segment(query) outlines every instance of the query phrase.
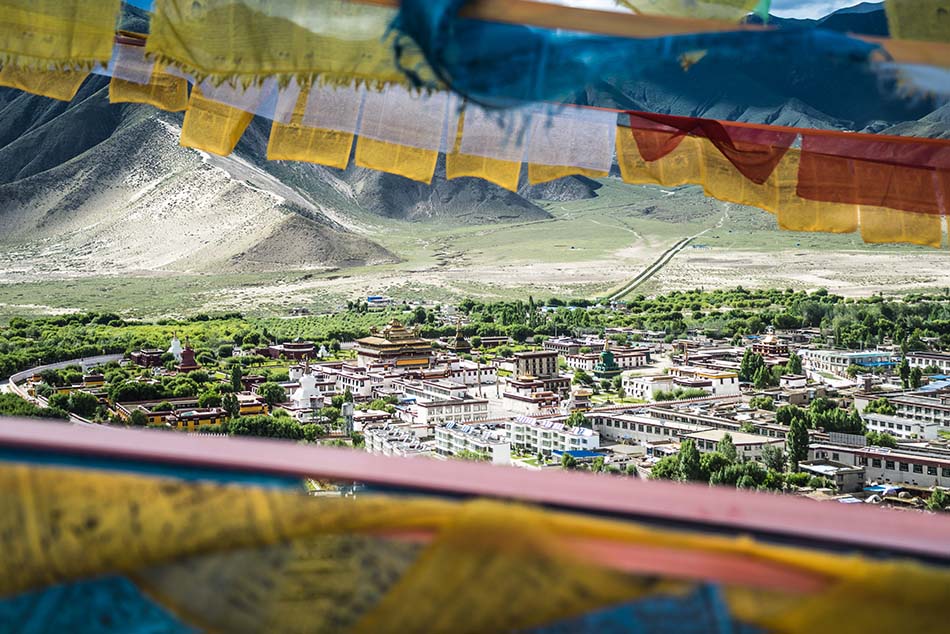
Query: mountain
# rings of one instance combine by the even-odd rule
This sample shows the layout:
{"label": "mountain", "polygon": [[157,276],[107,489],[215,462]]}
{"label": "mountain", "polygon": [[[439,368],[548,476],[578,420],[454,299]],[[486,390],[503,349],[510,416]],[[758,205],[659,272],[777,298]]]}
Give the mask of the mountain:
{"label": "mountain", "polygon": [[[391,221],[478,225],[551,219],[539,202],[596,199],[602,183],[583,177],[571,177],[510,192],[476,178],[447,180],[442,157],[431,185],[356,167],[338,170],[313,164],[265,160],[271,122],[255,118],[231,157],[221,158],[178,146],[181,116],[138,105],[109,105],[106,78],[93,76],[83,85],[75,99],[68,104],[0,88],[0,273],[14,271],[67,276],[101,272],[166,271],[262,271],[280,269],[318,269],[393,262],[399,257],[375,242],[369,228],[377,216]],[[675,62],[658,67],[642,81],[626,83],[609,78],[576,97],[579,103],[608,103],[620,109],[643,110],[754,122],[833,129],[863,129],[929,136],[949,136],[950,111],[921,98],[881,100],[888,91],[887,81],[869,72],[841,82],[834,72],[816,77],[793,65],[778,72],[763,59],[724,69],[720,60],[703,58],[686,72]],[[843,30],[880,29],[881,7],[866,3],[825,17],[821,25]],[[135,31],[147,31],[146,14],[128,7],[122,26]],[[806,102],[787,98],[789,85],[806,97]],[[721,77],[733,77],[728,100]]]}
{"label": "mountain", "polygon": [[132,105],[109,106],[106,78],[92,77],[70,105],[5,90],[0,95],[0,218],[4,230],[0,236],[0,269],[41,271],[59,275],[150,270],[191,271],[257,271],[280,265],[308,269],[388,262],[398,259],[381,246],[322,213],[306,197],[240,157],[212,157],[178,146],[179,117]]}

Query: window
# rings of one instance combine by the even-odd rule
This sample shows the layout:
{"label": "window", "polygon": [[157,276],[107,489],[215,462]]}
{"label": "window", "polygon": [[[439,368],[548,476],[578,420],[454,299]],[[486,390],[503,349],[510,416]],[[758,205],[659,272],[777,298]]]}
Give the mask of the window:
{"label": "window", "polygon": [[927,474],[930,475],[937,475],[937,468],[933,466],[928,466],[927,469]]}
{"label": "window", "polygon": [[882,463],[883,462],[879,459],[872,459],[872,466],[876,468],[880,468]]}
{"label": "window", "polygon": [[837,461],[839,461],[839,453],[835,452],[833,452],[832,455],[832,460]]}
{"label": "window", "polygon": [[944,467],[941,471],[943,477],[950,477],[950,468]]}
{"label": "window", "polygon": [[885,462],[885,468],[889,470],[893,470],[895,468],[895,464],[894,461],[889,460]]}
{"label": "window", "polygon": [[902,472],[908,472],[909,470],[909,464],[904,462],[899,462],[898,465],[898,470]]}
{"label": "window", "polygon": [[922,465],[918,464],[914,464],[913,467],[913,472],[916,473],[921,474],[923,473],[923,469]]}

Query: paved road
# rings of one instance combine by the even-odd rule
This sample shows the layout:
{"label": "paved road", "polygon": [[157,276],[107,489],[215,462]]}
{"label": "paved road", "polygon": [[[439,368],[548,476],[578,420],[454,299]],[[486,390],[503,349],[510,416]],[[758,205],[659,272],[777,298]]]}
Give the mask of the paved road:
{"label": "paved road", "polygon": [[[42,365],[19,372],[11,376],[6,384],[0,384],[0,391],[9,391],[17,394],[23,398],[39,404],[44,407],[48,405],[47,400],[40,397],[32,398],[17,384],[25,381],[34,374],[49,369],[61,369],[73,365],[78,365],[87,368],[123,359],[124,354],[111,354],[64,361]],[[70,413],[70,422],[78,426],[94,427],[101,428],[102,425],[96,424]]]}

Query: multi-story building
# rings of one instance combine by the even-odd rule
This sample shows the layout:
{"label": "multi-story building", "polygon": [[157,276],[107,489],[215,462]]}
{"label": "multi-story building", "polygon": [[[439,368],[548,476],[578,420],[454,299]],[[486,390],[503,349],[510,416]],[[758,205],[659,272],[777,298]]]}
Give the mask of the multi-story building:
{"label": "multi-story building", "polygon": [[873,413],[871,414],[865,413],[861,416],[864,421],[868,431],[881,432],[889,434],[899,439],[909,440],[913,439],[928,440],[935,440],[939,436],[938,431],[948,428],[937,422],[920,421],[908,419],[900,416],[892,416]]}
{"label": "multi-story building", "polygon": [[597,450],[600,445],[600,438],[598,433],[592,429],[584,427],[568,427],[563,423],[564,417],[553,419],[538,419],[527,416],[519,416],[510,421],[507,425],[511,445],[531,453],[541,453],[548,456],[554,451]]}
{"label": "multi-story building", "polygon": [[682,436],[701,431],[706,431],[713,428],[700,425],[658,419],[647,415],[629,414],[619,414],[615,415],[597,416],[592,418],[594,429],[598,431],[603,438],[645,445],[651,442],[666,440],[678,441]]}
{"label": "multi-story building", "polygon": [[357,363],[361,366],[367,366],[379,363],[404,368],[422,367],[428,366],[433,353],[431,343],[417,336],[416,331],[405,327],[398,320],[394,319],[381,330],[371,329],[371,335],[356,340],[357,348]]}
{"label": "multi-story building", "polygon": [[[645,366],[651,362],[650,350],[645,348],[632,348],[615,346],[610,348],[614,362],[621,370],[627,370]],[[582,370],[589,373],[593,372],[596,366],[601,360],[601,352],[566,354],[564,358],[567,366],[575,370]]]}
{"label": "multi-story building", "polygon": [[493,463],[505,465],[511,463],[510,443],[507,429],[504,424],[483,423],[479,424],[461,424],[450,422],[442,426],[435,427],[435,449],[440,455],[452,456],[467,452],[478,454]]}
{"label": "multi-story building", "polygon": [[924,487],[938,486],[943,487],[950,487],[950,456],[944,453],[875,447],[856,447],[817,443],[813,443],[809,450],[809,458],[830,460],[847,465],[864,467],[867,482],[906,484]]}
{"label": "multi-story building", "polygon": [[799,352],[805,370],[815,373],[826,373],[842,378],[847,378],[847,369],[852,365],[867,369],[871,369],[884,367],[889,368],[894,367],[896,358],[894,353],[886,351],[866,351],[854,352],[839,350],[818,350],[804,349]]}
{"label": "multi-story building", "polygon": [[625,394],[630,397],[646,401],[654,401],[658,392],[670,392],[673,388],[673,377],[669,375],[657,375],[645,376],[623,375],[622,382]]}
{"label": "multi-story building", "polygon": [[367,426],[363,431],[365,447],[368,452],[381,455],[409,457],[432,455],[432,444],[421,441],[415,433],[405,425],[384,424],[380,426]]}
{"label": "multi-story building", "polygon": [[935,423],[941,426],[950,427],[950,395],[928,395],[920,393],[909,393],[892,397],[888,399],[890,403],[895,409],[898,416],[902,418],[924,423]]}
{"label": "multi-story building", "polygon": [[936,352],[910,352],[905,355],[910,368],[918,367],[924,369],[931,367],[936,367],[943,373],[950,373],[950,353]]}
{"label": "multi-story building", "polygon": [[669,374],[675,379],[689,379],[696,383],[689,387],[700,387],[713,395],[734,395],[740,393],[738,373],[729,371],[715,370],[691,366],[675,366],[669,369]]}
{"label": "multi-story building", "polygon": [[683,435],[683,439],[693,439],[700,453],[712,452],[717,450],[718,444],[728,434],[732,437],[732,441],[736,448],[740,459],[761,461],[763,449],[768,446],[774,446],[784,450],[785,442],[783,438],[772,438],[756,434],[751,434],[720,429],[711,429]]}
{"label": "multi-story building", "polygon": [[753,352],[765,356],[776,356],[787,357],[789,352],[787,343],[779,338],[775,335],[770,333],[760,338],[753,343],[752,348]]}
{"label": "multi-story building", "polygon": [[414,403],[408,409],[407,415],[415,426],[429,427],[450,422],[462,423],[482,421],[488,419],[488,399],[468,398],[462,399],[452,399]]}
{"label": "multi-story building", "polygon": [[550,351],[529,351],[527,352],[519,352],[514,354],[515,377],[526,377],[545,378],[558,376],[558,353]]}

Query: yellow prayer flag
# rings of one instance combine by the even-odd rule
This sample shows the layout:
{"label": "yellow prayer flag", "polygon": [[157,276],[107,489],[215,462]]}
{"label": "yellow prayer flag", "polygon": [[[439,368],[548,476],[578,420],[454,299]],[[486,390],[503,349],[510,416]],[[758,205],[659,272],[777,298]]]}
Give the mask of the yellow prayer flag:
{"label": "yellow prayer flag", "polygon": [[535,185],[547,182],[571,175],[580,175],[592,178],[602,178],[608,176],[608,172],[577,167],[569,166],[554,166],[539,164],[529,163],[528,168],[528,176],[529,184]]}
{"label": "yellow prayer flag", "polygon": [[861,206],[860,211],[861,236],[866,243],[910,243],[939,248],[942,242],[943,226],[943,217],[939,215],[917,213],[877,207]]}
{"label": "yellow prayer flag", "polygon": [[184,111],[188,106],[188,100],[187,81],[183,78],[172,75],[162,71],[160,65],[156,65],[148,83],[144,84],[123,80],[113,76],[109,86],[109,95],[110,103],[139,103],[148,104],[165,111],[174,112]]}
{"label": "yellow prayer flag", "polygon": [[521,163],[516,161],[509,161],[474,155],[461,153],[460,149],[464,125],[464,112],[459,117],[458,128],[452,152],[446,154],[446,176],[449,180],[462,177],[477,177],[514,192],[517,191],[521,168]]}
{"label": "yellow prayer flag", "polygon": [[15,88],[29,93],[63,101],[71,101],[88,75],[87,72],[77,71],[37,70],[26,68],[17,67],[7,64],[0,71],[0,86]]}
{"label": "yellow prayer flag", "polygon": [[[354,81],[377,85],[392,83],[405,84],[407,80],[395,63],[390,26],[396,14],[396,8],[338,0],[204,0],[199,3],[192,0],[155,0],[146,51],[162,60],[185,70],[198,78],[238,79],[245,84],[268,76],[295,77],[308,80],[318,76],[322,82],[350,84]],[[403,61],[407,66],[422,69],[424,64],[420,53],[407,51]]]}
{"label": "yellow prayer flag", "polygon": [[309,93],[306,89],[301,91],[289,124],[282,124],[275,121],[272,128],[267,149],[267,159],[272,160],[290,160],[311,162],[344,170],[348,166],[354,133],[303,126],[302,121]]}
{"label": "yellow prayer flag", "polygon": [[399,175],[407,178],[429,184],[434,174],[439,151],[429,150],[379,141],[362,136],[357,141],[356,147],[355,162],[358,166],[375,170]]}
{"label": "yellow prayer flag", "polygon": [[946,0],[887,0],[885,7],[888,20],[890,36],[895,39],[920,40],[942,42],[950,42],[950,2]]}
{"label": "yellow prayer flag", "polygon": [[182,127],[180,142],[182,146],[195,148],[214,154],[226,156],[232,153],[236,145],[253,118],[253,114],[204,97],[197,85],[193,87]]}
{"label": "yellow prayer flag", "polygon": [[704,184],[702,144],[698,138],[686,136],[672,152],[655,161],[645,161],[641,155],[635,139],[629,128],[618,127],[616,135],[616,151],[622,178],[625,182],[635,184],[653,184],[671,187],[687,184]]}
{"label": "yellow prayer flag", "polygon": [[95,63],[107,64],[112,54],[113,40],[120,7],[120,0],[0,0],[0,63],[41,69],[71,67],[89,68]]}

